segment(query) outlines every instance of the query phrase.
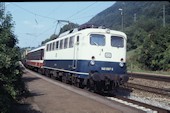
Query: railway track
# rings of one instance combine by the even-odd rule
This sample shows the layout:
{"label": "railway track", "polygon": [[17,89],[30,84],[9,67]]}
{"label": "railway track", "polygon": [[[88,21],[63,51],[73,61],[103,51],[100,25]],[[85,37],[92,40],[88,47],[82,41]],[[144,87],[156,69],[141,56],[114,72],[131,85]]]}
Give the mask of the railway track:
{"label": "railway track", "polygon": [[127,83],[122,87],[127,88],[133,89],[132,88],[145,91],[158,94],[168,96],[170,96],[170,89],[163,89],[152,87],[142,85],[131,83]]}
{"label": "railway track", "polygon": [[132,103],[136,105],[143,106],[141,107],[152,109],[154,113],[170,113],[170,110],[168,110],[158,107],[154,106],[144,103],[130,99],[120,96],[115,96],[116,98],[127,102]]}
{"label": "railway track", "polygon": [[148,79],[153,80],[166,82],[170,82],[170,76],[166,76],[154,74],[148,74],[134,73],[128,73],[129,77],[138,78]]}

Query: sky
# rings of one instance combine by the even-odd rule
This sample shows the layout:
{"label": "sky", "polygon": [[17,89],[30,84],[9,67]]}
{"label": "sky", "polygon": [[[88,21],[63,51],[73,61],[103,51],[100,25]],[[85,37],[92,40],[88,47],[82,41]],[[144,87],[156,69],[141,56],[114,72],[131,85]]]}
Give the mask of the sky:
{"label": "sky", "polygon": [[85,23],[87,22],[93,17],[102,11],[108,8],[114,4],[116,2],[112,1],[97,1],[81,2],[73,1],[71,2],[5,2],[5,11],[6,15],[8,13],[12,14],[13,20],[15,24],[14,25],[14,33],[17,37],[18,41],[18,46],[22,48],[25,47],[36,47],[40,45],[42,41],[49,38],[53,33],[58,34],[60,29],[62,26],[67,24],[66,22],[62,22],[59,24],[57,24],[58,20],[66,20],[80,25]]}

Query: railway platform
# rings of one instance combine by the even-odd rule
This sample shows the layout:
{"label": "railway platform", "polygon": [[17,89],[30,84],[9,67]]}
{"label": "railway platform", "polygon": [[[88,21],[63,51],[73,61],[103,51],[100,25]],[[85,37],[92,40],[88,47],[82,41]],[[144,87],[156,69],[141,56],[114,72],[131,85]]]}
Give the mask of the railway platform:
{"label": "railway platform", "polygon": [[121,111],[115,109],[94,101],[90,99],[75,93],[65,89],[59,86],[55,85],[40,78],[27,71],[26,72],[23,76],[23,78],[27,85],[29,90],[31,93],[32,97],[31,97],[33,101],[31,103],[33,107],[34,105],[34,109],[43,113],[121,113]]}
{"label": "railway platform", "polygon": [[[39,112],[33,112],[36,113],[133,113],[140,112],[136,109],[133,109],[127,106],[122,106],[118,104],[114,104],[110,101],[109,100],[105,100],[105,96],[103,98],[96,94],[90,93],[92,92],[85,91],[82,89],[77,88],[73,86],[70,86],[66,84],[60,82],[46,77],[42,75],[40,75],[36,73],[26,69],[24,76],[23,74],[23,79],[27,86],[31,94],[28,104],[30,104],[34,110]],[[73,89],[77,90],[76,92],[71,90],[73,90]],[[28,112],[23,110],[24,113]]]}

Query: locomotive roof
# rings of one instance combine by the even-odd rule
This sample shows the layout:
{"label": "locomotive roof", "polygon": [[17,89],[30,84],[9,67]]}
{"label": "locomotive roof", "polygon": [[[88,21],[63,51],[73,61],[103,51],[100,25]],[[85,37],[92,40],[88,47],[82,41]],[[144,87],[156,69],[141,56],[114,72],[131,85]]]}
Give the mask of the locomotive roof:
{"label": "locomotive roof", "polygon": [[67,35],[72,34],[76,32],[82,31],[87,30],[85,31],[93,30],[95,32],[99,32],[100,29],[100,32],[107,32],[107,31],[111,33],[119,34],[125,37],[126,38],[127,38],[125,33],[120,31],[114,30],[109,29],[104,27],[105,26],[98,26],[90,25],[86,25],[84,26],[80,26],[79,28],[75,28],[67,31],[59,35],[59,37],[46,43],[47,44],[53,42],[53,41],[63,37]]}

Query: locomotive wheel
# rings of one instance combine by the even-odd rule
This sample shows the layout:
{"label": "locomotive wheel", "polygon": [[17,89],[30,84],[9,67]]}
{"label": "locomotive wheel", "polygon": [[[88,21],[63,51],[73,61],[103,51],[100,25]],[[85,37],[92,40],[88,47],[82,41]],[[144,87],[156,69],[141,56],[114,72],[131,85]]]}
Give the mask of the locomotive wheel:
{"label": "locomotive wheel", "polygon": [[66,76],[64,74],[62,77],[62,82],[66,83]]}
{"label": "locomotive wheel", "polygon": [[63,72],[59,72],[58,75],[58,80],[62,82],[63,76]]}
{"label": "locomotive wheel", "polygon": [[54,75],[55,71],[51,71],[51,77],[52,79],[56,79],[56,77]]}
{"label": "locomotive wheel", "polygon": [[101,93],[102,89],[102,85],[100,81],[96,81],[95,84],[96,82],[95,86],[95,90],[97,93]]}
{"label": "locomotive wheel", "polygon": [[91,77],[89,80],[89,84],[88,82],[89,86],[88,84],[89,90],[90,91],[94,91],[95,89],[95,84],[93,79]]}
{"label": "locomotive wheel", "polygon": [[47,76],[48,78],[49,74],[49,70],[47,69],[45,69],[45,76]]}
{"label": "locomotive wheel", "polygon": [[87,82],[87,90],[97,93],[101,93],[102,89],[102,83],[99,81],[94,81],[91,77]]}
{"label": "locomotive wheel", "polygon": [[85,89],[89,91],[90,91],[90,83],[89,79],[85,80],[88,82],[85,83],[86,85]]}
{"label": "locomotive wheel", "polygon": [[80,82],[79,78],[76,77],[75,82],[75,86],[79,88],[80,88]]}
{"label": "locomotive wheel", "polygon": [[76,86],[80,88],[84,88],[84,87],[83,83],[84,79],[78,78],[76,80]]}
{"label": "locomotive wheel", "polygon": [[59,72],[56,72],[56,80],[59,80]]}
{"label": "locomotive wheel", "polygon": [[66,74],[67,73],[63,73],[62,80],[62,82],[66,83],[67,84],[68,84],[68,80]]}
{"label": "locomotive wheel", "polygon": [[76,86],[76,78],[73,74],[71,79],[73,79],[71,81],[72,85]]}

